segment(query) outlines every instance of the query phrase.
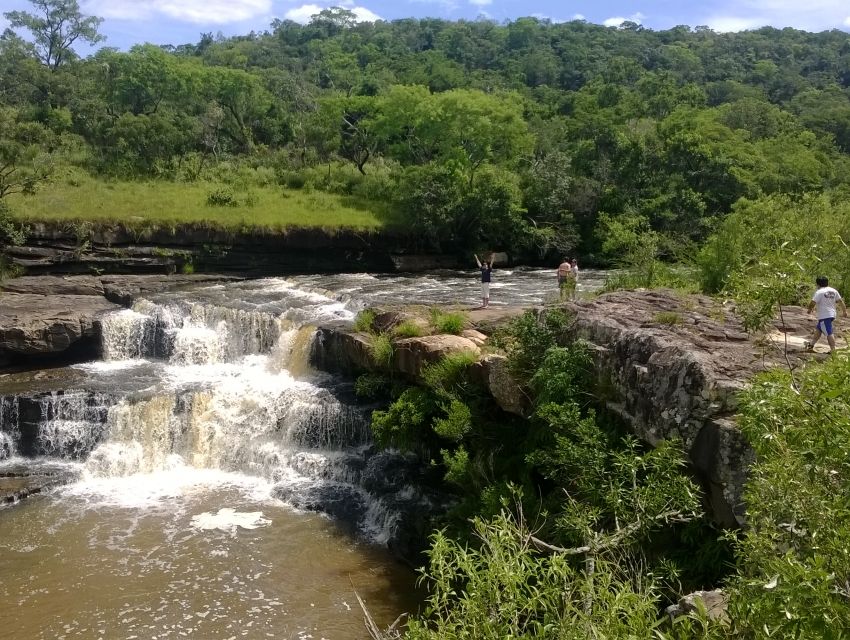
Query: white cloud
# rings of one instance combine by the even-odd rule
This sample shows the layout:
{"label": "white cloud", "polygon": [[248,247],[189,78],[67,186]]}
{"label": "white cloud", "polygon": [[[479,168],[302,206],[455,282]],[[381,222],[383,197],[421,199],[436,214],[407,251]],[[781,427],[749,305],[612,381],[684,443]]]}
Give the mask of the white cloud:
{"label": "white cloud", "polygon": [[162,15],[178,21],[198,24],[225,24],[247,20],[269,14],[272,4],[272,0],[149,0],[143,3],[136,0],[90,0],[84,4],[84,12],[106,18],[129,20],[152,19]]}
{"label": "white cloud", "polygon": [[717,31],[736,31],[770,25],[778,28],[789,27],[813,31],[836,28],[841,26],[850,27],[850,18],[847,14],[847,0],[806,0],[802,3],[798,0],[723,0],[718,8],[701,21]]}
{"label": "white cloud", "polygon": [[577,13],[573,15],[571,19],[577,21],[581,21],[586,19],[586,18],[582,13]]}
{"label": "white cloud", "polygon": [[364,7],[355,6],[351,8],[351,9],[355,15],[358,22],[373,22],[377,21],[382,20],[381,16]]}
{"label": "white cloud", "polygon": [[645,20],[646,16],[640,12],[637,12],[628,17],[612,17],[603,21],[603,25],[609,27],[619,27],[625,22],[632,22],[640,25],[644,19]]}
{"label": "white cloud", "polygon": [[[285,18],[301,24],[306,24],[311,20],[312,16],[317,14],[325,8],[315,4],[303,4],[305,5],[291,9],[284,14]],[[381,17],[365,7],[355,5],[354,2],[349,0],[342,3],[343,7],[353,12],[358,22],[372,22],[382,20]],[[339,6],[339,2],[338,4],[328,6]]]}
{"label": "white cloud", "polygon": [[478,6],[486,6],[491,4],[493,0],[469,0],[470,4]]}
{"label": "white cloud", "polygon": [[305,24],[309,22],[312,16],[319,13],[322,9],[322,8],[314,4],[306,4],[296,8],[291,9],[284,14],[285,18],[301,24]]}

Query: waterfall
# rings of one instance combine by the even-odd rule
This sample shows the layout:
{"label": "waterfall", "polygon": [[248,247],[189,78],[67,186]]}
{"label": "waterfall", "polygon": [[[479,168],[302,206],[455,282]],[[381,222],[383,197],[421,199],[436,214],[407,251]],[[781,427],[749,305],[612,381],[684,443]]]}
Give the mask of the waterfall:
{"label": "waterfall", "polygon": [[[387,541],[398,521],[397,500],[389,499],[391,481],[372,492],[361,486],[372,454],[367,412],[351,401],[352,388],[311,370],[309,356],[317,322],[351,320],[346,304],[315,290],[303,291],[286,280],[272,283],[219,286],[137,300],[133,308],[110,313],[101,320],[107,391],[67,391],[42,394],[27,423],[37,422],[35,454],[84,461],[83,476],[91,481],[176,470],[236,472],[260,477],[275,485],[272,493],[297,508],[319,510],[346,520],[375,540]],[[19,406],[4,399],[0,406],[0,459],[15,454]],[[110,377],[126,383],[118,389]]]}
{"label": "waterfall", "polygon": [[0,397],[0,461],[12,457],[17,452],[16,441],[20,438],[19,423],[19,401],[17,396],[10,397]]}

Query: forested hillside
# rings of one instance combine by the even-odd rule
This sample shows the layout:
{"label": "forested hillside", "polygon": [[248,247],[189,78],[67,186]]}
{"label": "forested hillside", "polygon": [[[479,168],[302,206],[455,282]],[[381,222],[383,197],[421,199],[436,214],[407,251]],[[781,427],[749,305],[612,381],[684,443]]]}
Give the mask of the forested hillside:
{"label": "forested hillside", "polygon": [[[814,33],[766,28],[744,33],[716,33],[704,27],[652,31],[630,23],[615,29],[577,21],[560,24],[525,17],[502,25],[487,20],[451,22],[435,19],[356,23],[351,11],[323,10],[307,26],[276,20],[267,31],[228,39],[203,33],[197,43],[162,47],[140,44],[125,52],[106,47],[81,60],[68,48],[50,51],[34,26],[14,21],[0,40],[0,130],[3,164],[18,171],[0,173],[0,194],[39,187],[46,176],[67,189],[96,178],[210,183],[209,203],[251,208],[251,189],[316,190],[340,194],[357,203],[378,203],[383,223],[407,226],[428,244],[447,251],[469,248],[508,249],[531,258],[553,257],[569,250],[600,259],[614,257],[621,249],[607,238],[636,230],[657,230],[659,254],[676,256],[704,238],[738,199],[825,192],[830,200],[850,193],[850,37],[842,31]],[[22,211],[21,198],[6,200]],[[97,20],[88,35],[96,40]]]}

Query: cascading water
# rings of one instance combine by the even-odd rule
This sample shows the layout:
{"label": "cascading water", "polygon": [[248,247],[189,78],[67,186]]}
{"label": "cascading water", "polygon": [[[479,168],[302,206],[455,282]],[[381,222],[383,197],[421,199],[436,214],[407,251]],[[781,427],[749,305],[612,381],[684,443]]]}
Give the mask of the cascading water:
{"label": "cascading water", "polygon": [[[414,291],[417,303],[476,301],[476,281],[455,274],[414,277],[357,274],[276,279],[198,287],[159,295],[102,318],[103,361],[31,375],[21,382],[0,379],[0,484],[6,470],[23,466],[31,474],[72,471],[72,482],[40,498],[29,498],[12,509],[0,509],[0,600],[12,605],[0,608],[0,638],[69,639],[112,638],[362,638],[361,614],[351,605],[353,584],[380,623],[387,624],[413,605],[412,576],[371,546],[354,545],[333,523],[344,523],[369,540],[391,543],[403,513],[427,513],[427,501],[419,489],[422,470],[394,452],[377,452],[370,446],[366,412],[350,401],[351,387],[310,370],[308,355],[315,325],[350,322],[356,310],[373,302],[401,302]],[[552,287],[551,272],[497,272],[493,304],[537,303]],[[333,521],[304,511],[319,511],[335,517]]]}

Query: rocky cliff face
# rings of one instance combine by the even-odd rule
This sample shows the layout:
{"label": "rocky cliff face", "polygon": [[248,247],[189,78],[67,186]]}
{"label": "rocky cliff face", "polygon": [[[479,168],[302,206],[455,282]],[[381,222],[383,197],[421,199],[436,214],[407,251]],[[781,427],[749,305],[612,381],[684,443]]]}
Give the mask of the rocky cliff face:
{"label": "rocky cliff face", "polygon": [[798,366],[807,355],[802,350],[802,338],[811,328],[802,308],[785,309],[785,327],[775,327],[773,333],[757,340],[745,333],[732,308],[705,296],[681,296],[671,291],[617,292],[569,305],[575,316],[573,336],[587,341],[593,348],[599,400],[623,419],[639,438],[652,445],[667,439],[679,439],[707,490],[715,520],[727,527],[742,524],[745,510],[742,494],[747,471],[754,459],[753,451],[736,426],[737,394],[755,374],[775,366],[787,366],[785,350],[786,331],[788,338],[788,362]]}
{"label": "rocky cliff face", "polygon": [[[775,366],[798,366],[810,356],[803,351],[803,338],[810,330],[810,321],[801,308],[785,308],[783,327],[777,325],[771,334],[757,339],[745,333],[732,308],[704,296],[681,296],[672,291],[616,292],[566,305],[574,318],[569,337],[586,341],[593,351],[596,395],[600,404],[620,417],[637,436],[651,446],[668,439],[679,440],[706,489],[710,508],[717,522],[730,528],[743,524],[745,512],[742,496],[748,468],[755,458],[752,449],[736,426],[737,395],[755,374]],[[320,328],[313,352],[313,365],[329,371],[349,374],[376,369],[369,352],[369,336],[340,329]],[[404,352],[396,352],[392,369],[415,382],[421,367],[443,354],[460,350],[478,351],[475,343],[445,336],[405,339]],[[526,416],[529,406],[528,398],[510,374],[503,356],[487,355],[475,365],[475,371],[504,411]],[[488,331],[500,318],[478,317],[471,312],[473,324]]]}
{"label": "rocky cliff face", "polygon": [[370,232],[342,229],[334,231],[312,228],[281,231],[226,231],[198,225],[185,224],[173,229],[132,229],[119,224],[80,225],[39,223],[30,225],[26,245],[4,249],[12,263],[28,275],[105,273],[164,274],[179,272],[189,266],[196,272],[221,273],[256,276],[290,273],[373,271],[379,272],[410,271],[458,267],[455,255],[439,254],[435,247],[421,247],[421,240],[400,232]]}

